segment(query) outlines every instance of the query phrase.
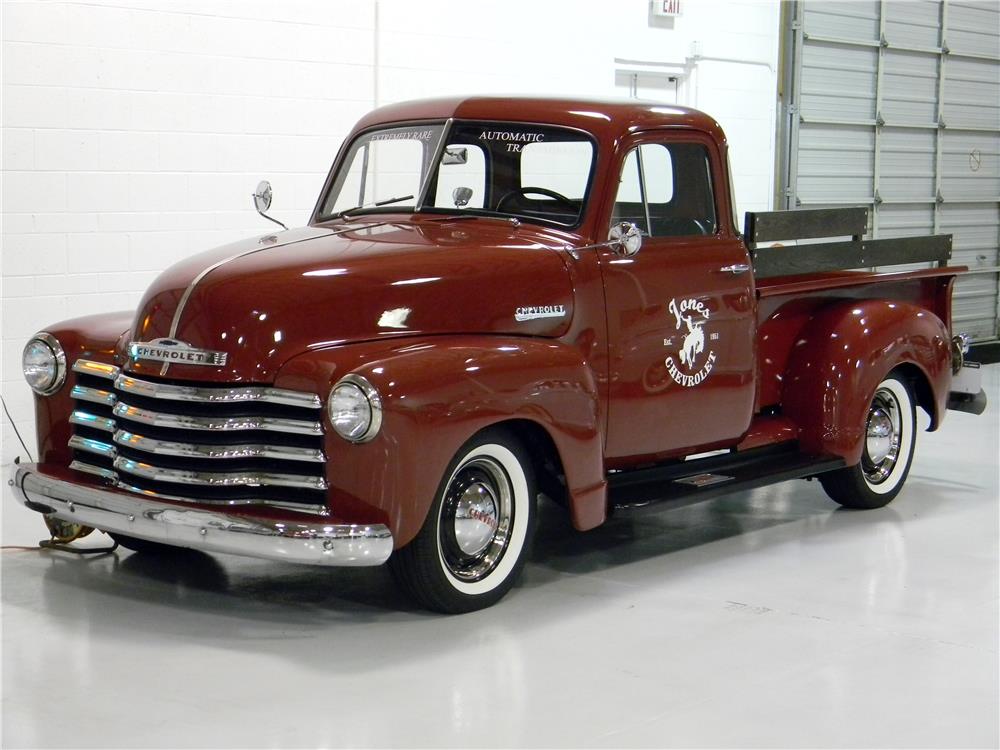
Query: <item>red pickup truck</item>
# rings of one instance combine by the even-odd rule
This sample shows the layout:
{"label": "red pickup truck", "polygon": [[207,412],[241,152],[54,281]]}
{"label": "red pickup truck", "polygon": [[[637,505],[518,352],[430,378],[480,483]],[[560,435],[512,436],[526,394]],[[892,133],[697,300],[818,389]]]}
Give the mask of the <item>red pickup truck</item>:
{"label": "red pickup truck", "polygon": [[[511,588],[527,554],[540,493],[563,505],[577,530],[596,528],[612,514],[646,511],[794,478],[817,477],[833,500],[852,508],[882,507],[901,491],[913,456],[917,405],[937,430],[948,407],[981,414],[986,402],[949,322],[954,269],[949,236],[866,241],[867,211],[862,208],[750,213],[742,232],[736,223],[725,136],[711,117],[690,109],[633,103],[484,97],[410,102],[381,108],[361,119],[334,161],[307,227],[262,235],[198,255],[163,271],[134,311],[85,317],[53,325],[26,344],[23,371],[36,396],[39,463],[19,465],[14,481],[20,501],[45,517],[58,540],[99,528],[130,549],[154,553],[176,546],[318,565],[376,565],[388,562],[402,586],[432,610],[459,612],[489,606]],[[923,269],[875,273],[871,267],[919,262]],[[254,197],[262,215],[270,203],[270,187],[263,182]]]}

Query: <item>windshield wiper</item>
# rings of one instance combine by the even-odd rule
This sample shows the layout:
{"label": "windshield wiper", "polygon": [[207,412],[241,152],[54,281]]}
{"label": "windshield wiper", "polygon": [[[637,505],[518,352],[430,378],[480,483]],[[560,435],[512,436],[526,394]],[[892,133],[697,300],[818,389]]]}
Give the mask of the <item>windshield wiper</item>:
{"label": "windshield wiper", "polygon": [[414,195],[409,195],[382,200],[359,205],[342,211],[337,214],[335,218],[342,219],[355,212],[367,207],[378,207],[413,199]]}

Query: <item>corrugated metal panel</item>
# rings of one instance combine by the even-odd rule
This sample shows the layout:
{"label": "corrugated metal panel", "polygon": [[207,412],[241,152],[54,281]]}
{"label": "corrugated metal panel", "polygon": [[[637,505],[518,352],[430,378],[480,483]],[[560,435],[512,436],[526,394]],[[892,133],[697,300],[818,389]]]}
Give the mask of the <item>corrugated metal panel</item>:
{"label": "corrugated metal panel", "polygon": [[813,125],[805,122],[801,128],[798,179],[798,194],[803,203],[835,203],[857,201],[859,195],[866,195],[870,200],[873,169],[872,156],[872,135],[869,129],[858,127],[831,127],[827,125]]}
{"label": "corrugated metal panel", "polygon": [[934,48],[939,45],[940,11],[940,3],[935,0],[911,0],[898,6],[893,6],[885,21],[885,36],[896,44],[907,47]]}
{"label": "corrugated metal panel", "polygon": [[1000,26],[1000,6],[995,2],[958,2],[954,0],[948,3],[948,23],[947,42],[953,52],[965,54],[974,54],[993,59],[997,57],[997,37]]}
{"label": "corrugated metal panel", "polygon": [[922,125],[929,125],[937,122],[938,61],[935,57],[921,53],[890,49],[885,50],[883,75],[882,114],[885,122]]}
{"label": "corrugated metal panel", "polygon": [[[905,201],[932,204],[935,197],[935,184],[934,175],[937,137],[935,131],[885,127],[882,132],[881,147],[881,165],[880,194],[884,201],[891,202]],[[880,229],[885,227],[880,220]]]}
{"label": "corrugated metal panel", "polygon": [[997,62],[974,58],[970,59],[955,58],[948,60],[946,70],[943,103],[943,116],[948,127],[979,128],[996,131],[1000,114],[1000,81]]}
{"label": "corrugated metal panel", "polygon": [[868,0],[864,2],[849,0],[839,2],[834,1],[807,3],[803,10],[807,32],[851,39],[866,40],[878,37],[880,0]]}
{"label": "corrugated metal panel", "polygon": [[810,47],[810,53],[802,69],[802,86],[800,103],[804,119],[818,118],[843,120],[862,119],[871,119],[875,112],[874,90],[876,54],[875,50],[863,48],[844,48],[840,46],[817,43]]}
{"label": "corrugated metal panel", "polygon": [[943,134],[941,165],[941,192],[947,203],[954,201],[982,201],[986,199],[1000,200],[1000,134],[972,131],[960,131],[952,132],[945,130]]}
{"label": "corrugated metal panel", "polygon": [[871,0],[864,2],[799,1],[788,16],[792,26],[786,30],[786,124],[783,130],[783,206],[868,205],[873,207],[871,233],[876,238],[947,232],[954,234],[954,262],[983,272],[960,278],[955,291],[954,314],[957,328],[972,333],[977,340],[995,339],[1000,331],[1000,285],[996,271],[1000,264],[1000,7],[994,0],[979,2],[948,0]]}

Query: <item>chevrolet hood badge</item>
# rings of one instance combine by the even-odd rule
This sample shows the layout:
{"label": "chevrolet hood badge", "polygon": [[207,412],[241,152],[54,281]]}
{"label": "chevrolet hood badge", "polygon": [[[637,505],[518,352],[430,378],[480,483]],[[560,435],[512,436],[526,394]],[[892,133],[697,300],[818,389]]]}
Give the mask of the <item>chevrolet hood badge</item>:
{"label": "chevrolet hood badge", "polygon": [[130,342],[128,346],[129,357],[135,360],[145,360],[181,364],[211,366],[225,366],[228,356],[226,352],[198,349],[185,342],[169,338],[160,338],[145,342]]}

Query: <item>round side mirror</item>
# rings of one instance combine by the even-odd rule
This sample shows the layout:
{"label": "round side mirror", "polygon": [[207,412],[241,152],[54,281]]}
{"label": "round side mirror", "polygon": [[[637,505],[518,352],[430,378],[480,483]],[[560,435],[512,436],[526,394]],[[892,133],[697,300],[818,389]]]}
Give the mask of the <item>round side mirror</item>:
{"label": "round side mirror", "polygon": [[622,222],[611,227],[609,234],[609,242],[617,246],[616,249],[619,254],[626,256],[633,256],[639,251],[642,245],[642,235],[640,230],[636,224],[628,222]]}
{"label": "round side mirror", "polygon": [[260,213],[267,211],[271,204],[272,200],[272,187],[268,181],[262,180],[258,185],[253,195],[254,204],[257,211]]}

